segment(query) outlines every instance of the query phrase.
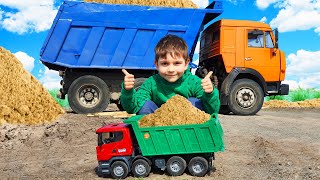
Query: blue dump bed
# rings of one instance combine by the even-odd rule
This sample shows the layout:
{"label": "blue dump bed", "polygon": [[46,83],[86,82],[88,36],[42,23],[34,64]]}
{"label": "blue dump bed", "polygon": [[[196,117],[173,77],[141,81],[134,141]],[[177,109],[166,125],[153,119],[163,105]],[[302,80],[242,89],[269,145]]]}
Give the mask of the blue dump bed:
{"label": "blue dump bed", "polygon": [[221,0],[215,0],[205,9],[178,8],[143,6],[125,5],[107,4],[65,1],[61,6],[56,16],[51,28],[40,52],[41,60],[44,64],[52,69],[59,70],[63,70],[66,68],[86,68],[119,69],[124,68],[131,69],[142,69],[151,70],[155,69],[154,63],[154,48],[158,41],[164,36],[168,34],[173,34],[184,38],[189,46],[189,53],[192,58],[199,34],[204,25],[215,18],[223,12]]}

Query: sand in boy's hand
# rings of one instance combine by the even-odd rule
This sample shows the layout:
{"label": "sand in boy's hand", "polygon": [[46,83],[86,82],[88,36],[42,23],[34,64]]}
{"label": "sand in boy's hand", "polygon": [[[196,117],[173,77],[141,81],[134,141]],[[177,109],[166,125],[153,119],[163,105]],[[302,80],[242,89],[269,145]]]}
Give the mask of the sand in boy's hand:
{"label": "sand in boy's hand", "polygon": [[159,108],[152,114],[145,115],[139,122],[140,127],[159,126],[170,126],[174,125],[193,124],[201,124],[209,120],[211,116],[203,111],[202,111],[195,107],[184,97],[179,95],[175,95]]}

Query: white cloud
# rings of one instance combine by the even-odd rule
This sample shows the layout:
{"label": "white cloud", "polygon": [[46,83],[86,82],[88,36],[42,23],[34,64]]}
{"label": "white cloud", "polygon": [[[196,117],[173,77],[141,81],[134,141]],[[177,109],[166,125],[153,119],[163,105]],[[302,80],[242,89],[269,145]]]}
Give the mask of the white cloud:
{"label": "white cloud", "polygon": [[242,2],[246,0],[226,0],[229,2],[235,5],[237,5],[237,4]]}
{"label": "white cloud", "polygon": [[300,50],[295,54],[289,54],[287,58],[287,66],[286,79],[287,81],[290,85],[290,89],[299,87],[304,88],[316,88],[320,89],[320,51],[317,51],[313,52],[304,50]]}
{"label": "white cloud", "polygon": [[200,41],[197,41],[196,47],[194,53],[195,54],[199,54],[200,48]]}
{"label": "white cloud", "polygon": [[278,0],[256,0],[256,4],[259,9],[265,9],[270,5],[274,3],[280,1]]}
{"label": "white cloud", "polygon": [[192,0],[194,4],[195,3],[199,8],[204,8],[208,6],[209,5],[209,1],[207,0]]}
{"label": "white cloud", "polygon": [[280,10],[275,18],[273,18],[270,22],[271,27],[278,28],[279,32],[286,32],[300,30],[304,30],[315,29],[315,33],[320,33],[320,2],[317,0],[256,0],[256,4],[259,9],[264,9],[273,4],[274,4],[276,8],[280,8]]}
{"label": "white cloud", "polygon": [[46,67],[45,66],[45,70],[43,76],[39,79],[41,80],[39,80],[46,89],[57,89],[61,88],[60,81],[62,78],[59,76],[58,71],[50,70]]}
{"label": "white cloud", "polygon": [[33,70],[34,66],[34,58],[29,56],[24,52],[19,51],[19,52],[14,53],[15,57],[21,62],[26,70],[30,72]]}
{"label": "white cloud", "polygon": [[264,15],[264,17],[260,19],[260,22],[264,22],[264,24],[267,20],[267,19]]}
{"label": "white cloud", "polygon": [[[44,31],[49,29],[58,10],[54,6],[54,0],[30,0],[26,1],[18,0],[0,0],[0,6],[4,6],[9,8],[12,10],[9,12],[2,12],[2,19],[0,23],[0,27],[6,29],[7,31],[14,32],[20,34],[31,32],[39,32]],[[1,18],[1,12],[0,15]]]}
{"label": "white cloud", "polygon": [[1,21],[3,17],[4,11],[1,10],[1,7],[0,10],[0,21]]}

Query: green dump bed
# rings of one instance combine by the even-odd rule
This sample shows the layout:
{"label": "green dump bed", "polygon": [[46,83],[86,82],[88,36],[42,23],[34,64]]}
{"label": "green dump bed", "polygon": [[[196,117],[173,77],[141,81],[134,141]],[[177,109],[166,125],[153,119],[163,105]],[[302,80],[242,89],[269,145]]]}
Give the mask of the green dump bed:
{"label": "green dump bed", "polygon": [[141,115],[134,116],[124,121],[126,122],[124,123],[131,124],[139,145],[141,149],[143,157],[144,156],[169,155],[174,154],[181,154],[204,153],[210,153],[224,150],[223,135],[222,128],[218,119],[217,115],[212,115],[210,120],[203,124],[178,125],[174,126],[166,126],[144,127],[139,127],[138,122],[143,116]]}

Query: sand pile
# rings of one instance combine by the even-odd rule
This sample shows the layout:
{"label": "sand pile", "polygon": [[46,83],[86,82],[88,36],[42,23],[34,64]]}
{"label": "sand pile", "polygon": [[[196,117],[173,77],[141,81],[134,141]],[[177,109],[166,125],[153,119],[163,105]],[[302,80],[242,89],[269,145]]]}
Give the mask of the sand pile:
{"label": "sand pile", "polygon": [[320,99],[311,99],[309,100],[293,102],[289,102],[284,100],[272,100],[264,102],[263,107],[268,108],[320,108]]}
{"label": "sand pile", "polygon": [[111,4],[126,4],[135,5],[154,6],[159,6],[183,8],[198,8],[196,4],[195,4],[190,0],[84,0],[87,2],[93,2]]}
{"label": "sand pile", "polygon": [[210,119],[210,115],[198,109],[191,104],[187,99],[182,96],[178,95],[175,95],[153,113],[154,114],[145,115],[139,122],[140,127],[159,126],[181,125],[186,124],[201,124],[209,120]]}
{"label": "sand pile", "polygon": [[0,105],[0,124],[8,123],[17,124],[35,124],[52,121],[57,118],[58,115],[64,113],[64,111],[43,86],[39,83],[35,77],[34,77],[24,69],[22,63],[12,54],[4,48],[0,47],[0,98],[1,96]]}

